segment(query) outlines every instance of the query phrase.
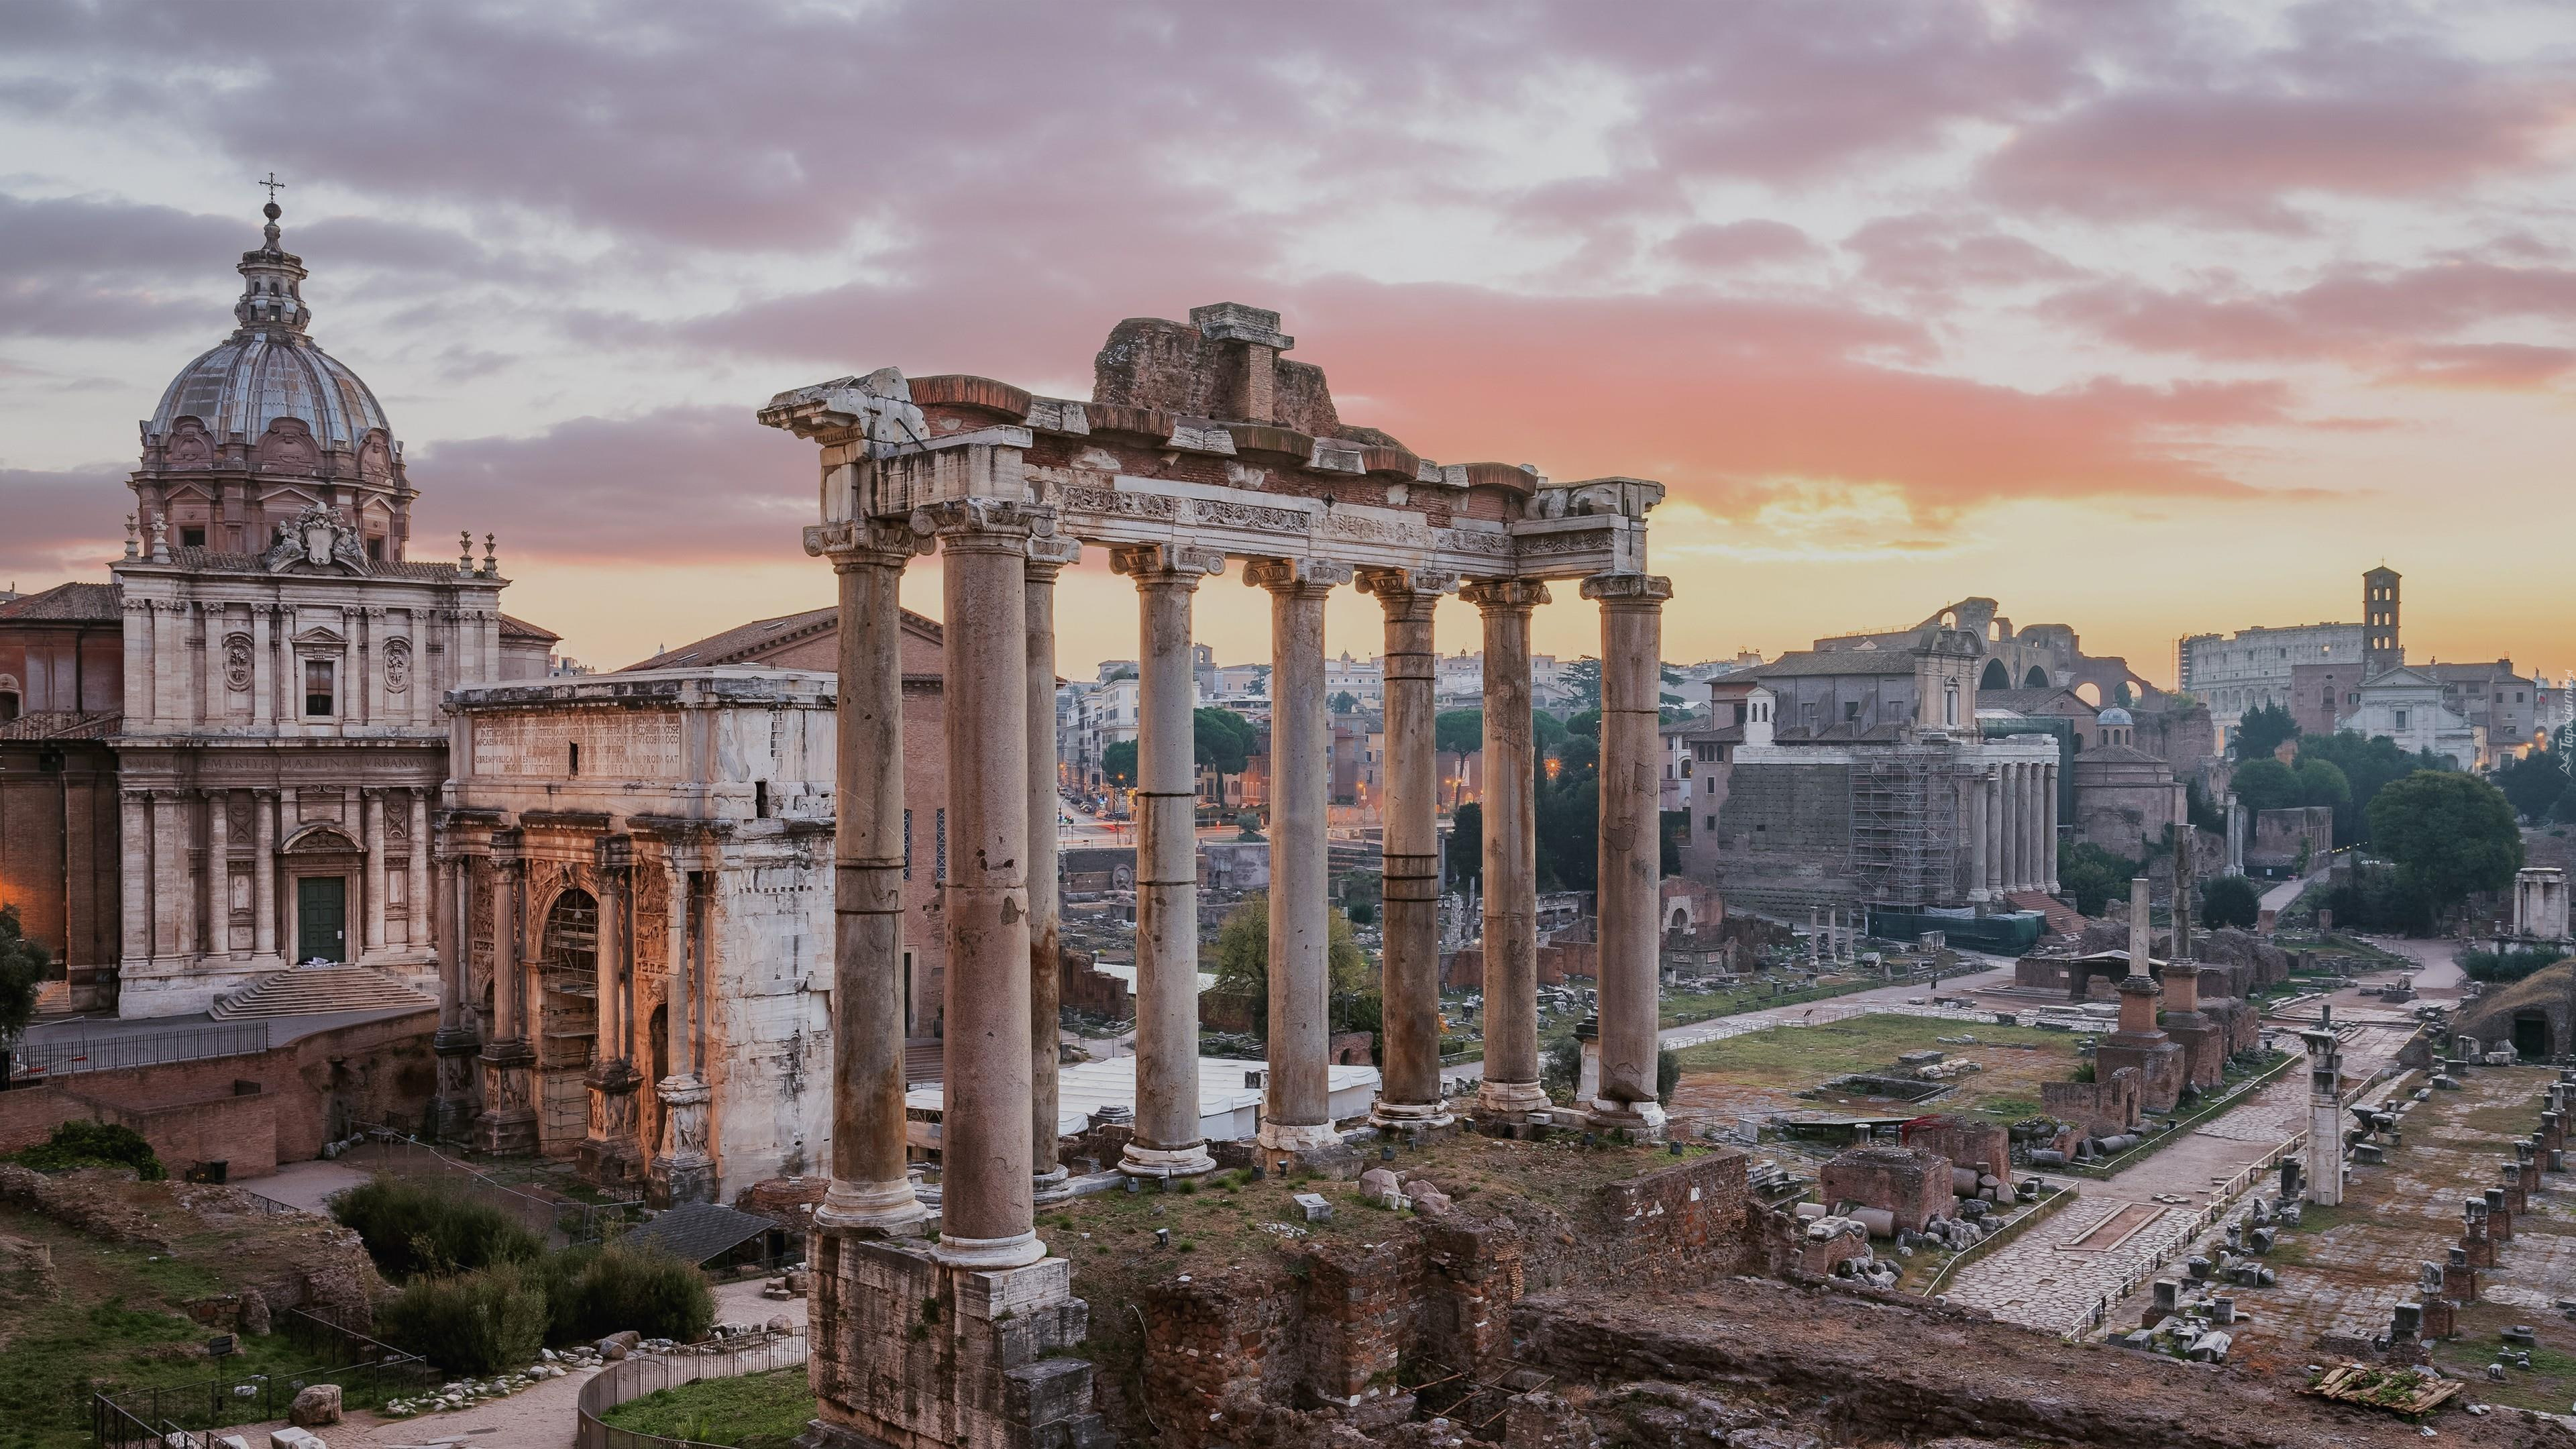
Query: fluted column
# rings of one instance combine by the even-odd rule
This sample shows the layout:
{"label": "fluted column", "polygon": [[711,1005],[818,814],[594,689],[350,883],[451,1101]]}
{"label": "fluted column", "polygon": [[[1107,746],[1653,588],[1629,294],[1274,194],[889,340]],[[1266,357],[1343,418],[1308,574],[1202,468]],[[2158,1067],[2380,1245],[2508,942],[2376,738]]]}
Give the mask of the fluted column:
{"label": "fluted column", "polygon": [[2026,881],[2027,831],[2027,793],[2023,768],[2018,762],[2008,762],[2001,767],[2003,806],[2003,888],[2008,892],[2022,890]]}
{"label": "fluted column", "polygon": [[596,1037],[593,1062],[584,1076],[589,1098],[588,1130],[582,1152],[584,1170],[593,1182],[618,1183],[631,1179],[641,1158],[636,1092],[643,1079],[634,1065],[631,909],[633,856],[631,836],[601,838],[595,847],[598,894],[598,933],[595,960]]}
{"label": "fluted column", "polygon": [[229,791],[218,789],[204,792],[208,826],[208,844],[205,875],[206,929],[205,949],[211,954],[226,955],[230,953]]}
{"label": "fluted column", "polygon": [[2023,826],[2025,843],[2024,866],[2024,890],[2037,890],[2045,881],[2043,835],[2045,812],[2043,767],[2035,762],[2023,766],[2025,788]]}
{"label": "fluted column", "polygon": [[205,618],[203,606],[192,600],[174,604],[180,624],[178,655],[183,703],[181,722],[191,728],[202,726],[207,718],[208,684],[206,676]]}
{"label": "fluted column", "polygon": [[138,963],[152,955],[152,922],[150,911],[152,825],[149,792],[131,789],[120,790],[120,833],[119,840],[121,960],[129,964]]}
{"label": "fluted column", "polygon": [[432,933],[429,926],[431,911],[430,859],[431,847],[427,788],[416,788],[410,791],[409,848],[407,875],[406,943],[409,951],[418,952],[430,946]]}
{"label": "fluted column", "polygon": [[1981,831],[1979,868],[1982,882],[1989,900],[1997,897],[2001,889],[2001,848],[2002,818],[1999,770],[1989,763],[1982,767],[1979,781]]}
{"label": "fluted column", "polygon": [[121,605],[122,694],[121,699],[129,731],[149,717],[150,662],[148,653],[149,609],[143,601],[128,598]]}
{"label": "fluted column", "polygon": [[370,787],[361,791],[366,857],[364,872],[365,907],[363,940],[365,950],[370,957],[378,955],[385,949],[385,857],[386,843],[384,790]]}
{"label": "fluted column", "polygon": [[253,873],[253,947],[255,954],[266,958],[279,954],[275,872],[277,795],[272,790],[255,790],[252,797],[254,848]]}
{"label": "fluted column", "polygon": [[1600,1083],[1589,1109],[1594,1123],[1650,1137],[1660,1136],[1666,1119],[1657,1094],[1659,942],[1657,927],[1660,842],[1656,757],[1660,716],[1660,609],[1672,593],[1669,579],[1643,574],[1609,574],[1585,578],[1581,592],[1601,605],[1603,694],[1599,775],[1599,827],[1596,909],[1598,918]]}
{"label": "fluted column", "polygon": [[1031,1145],[1031,1025],[1028,992],[1030,943],[1026,567],[1032,532],[1052,525],[1049,515],[1028,505],[975,498],[938,503],[915,513],[938,533],[942,555],[945,727],[949,774],[949,871],[940,897],[948,950],[942,1116],[942,1234],[933,1255],[949,1267],[990,1270],[1024,1266],[1047,1256],[1035,1233]]}
{"label": "fluted column", "polygon": [[1507,1119],[1550,1105],[1539,1079],[1536,990],[1535,754],[1529,631],[1532,609],[1550,598],[1543,582],[1497,579],[1468,585],[1462,596],[1479,608],[1483,627],[1484,792],[1482,801],[1484,1070],[1477,1103],[1479,1113]]}
{"label": "fluted column", "polygon": [[1061,569],[1079,558],[1081,543],[1068,537],[1031,537],[1025,573],[1025,628],[1030,931],[1029,980],[1031,1043],[1031,1135],[1034,1190],[1041,1201],[1058,1196],[1069,1175],[1058,1158],[1060,995],[1060,903],[1058,853],[1058,743],[1056,735],[1055,584]]}
{"label": "fluted column", "polygon": [[1265,560],[1247,567],[1246,583],[1271,591],[1273,624],[1271,888],[1268,922],[1267,1097],[1258,1143],[1273,1161],[1337,1145],[1329,1102],[1329,934],[1327,817],[1330,785],[1323,612],[1331,588],[1352,578],[1350,566],[1312,560]]}
{"label": "fluted column", "polygon": [[2040,821],[2042,852],[2042,888],[2052,894],[2059,891],[2056,819],[2061,764],[2053,762],[2043,766],[2040,806]]}
{"label": "fluted column", "polygon": [[1134,1138],[1122,1152],[1121,1171],[1158,1177],[1198,1174],[1213,1168],[1201,1128],[1198,1074],[1197,917],[1192,645],[1194,593],[1202,579],[1223,571],[1224,557],[1208,550],[1154,545],[1113,550],[1112,568],[1136,581],[1140,612],[1136,816],[1138,826],[1136,1048],[1137,1100]]}
{"label": "fluted column", "polygon": [[534,1053],[531,1026],[526,1019],[526,991],[520,936],[524,863],[514,858],[495,857],[492,862],[493,923],[492,942],[493,1022],[481,1055],[485,1099],[478,1134],[485,1151],[514,1155],[535,1150],[538,1138],[533,1090]]}
{"label": "fluted column", "polygon": [[836,697],[834,1090],[831,1183],[815,1221],[826,1232],[915,1232],[926,1215],[908,1179],[904,1101],[903,921],[904,807],[899,582],[917,542],[903,527],[863,523],[833,525],[809,534],[808,549],[830,558],[838,583],[838,692]]}
{"label": "fluted column", "polygon": [[252,657],[251,720],[254,727],[263,728],[272,724],[276,715],[276,695],[272,635],[275,607],[265,603],[254,603],[251,607],[253,647]]}
{"label": "fluted column", "polygon": [[1408,570],[1372,570],[1360,575],[1361,589],[1377,597],[1384,613],[1385,789],[1382,799],[1384,935],[1382,983],[1384,1049],[1381,1087],[1370,1118],[1380,1128],[1445,1125],[1452,1120],[1442,1095],[1439,1053],[1439,930],[1440,863],[1438,853],[1434,613],[1440,595],[1456,585],[1455,577]]}

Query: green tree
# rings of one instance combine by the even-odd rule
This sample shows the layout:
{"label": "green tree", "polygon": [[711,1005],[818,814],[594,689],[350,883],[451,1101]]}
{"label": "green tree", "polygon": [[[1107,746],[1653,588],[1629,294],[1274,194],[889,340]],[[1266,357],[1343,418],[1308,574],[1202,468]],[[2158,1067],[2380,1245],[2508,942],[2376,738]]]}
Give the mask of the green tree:
{"label": "green tree", "polygon": [[1453,814],[1453,828],[1448,840],[1445,875],[1448,882],[1460,884],[1480,879],[1482,870],[1481,849],[1482,844],[1481,805],[1475,801],[1457,806]]}
{"label": "green tree", "polygon": [[[1269,905],[1267,896],[1252,896],[1236,906],[1220,928],[1213,950],[1213,970],[1219,989],[1251,1000],[1256,1031],[1266,1035]],[[1337,1016],[1357,1007],[1345,1007],[1340,1003],[1375,993],[1376,985],[1370,963],[1357,944],[1349,917],[1337,907],[1330,912],[1328,927],[1328,991],[1336,1003]]]}
{"label": "green tree", "polygon": [[2460,772],[2423,770],[2399,779],[2378,791],[2368,810],[2373,848],[2396,864],[2402,882],[2421,894],[2436,914],[2453,906],[2473,892],[2499,891],[2508,886],[2523,862],[2523,848],[2513,809],[2500,790],[2483,780]]}
{"label": "green tree", "polygon": [[1597,742],[1600,732],[1602,712],[1597,706],[1574,714],[1565,721],[1565,727],[1568,734],[1589,737]]}
{"label": "green tree", "polygon": [[2231,927],[2251,929],[2259,918],[2259,896],[2252,883],[2242,876],[2220,876],[2207,881],[2201,892],[2201,920],[2212,928]]}
{"label": "green tree", "polygon": [[2299,805],[2306,807],[2330,807],[2339,811],[2350,807],[2352,797],[2348,778],[2339,766],[2327,759],[2301,756],[2294,770]]}
{"label": "green tree", "polygon": [[2569,778],[2564,769],[2565,760],[2554,750],[2537,750],[2507,764],[2494,775],[2495,782],[2519,814],[2534,821],[2547,820],[2569,794]]}
{"label": "green tree", "polygon": [[1578,706],[1597,709],[1601,702],[1601,664],[1598,659],[1586,656],[1563,667],[1560,673],[1560,682]]}
{"label": "green tree", "polygon": [[2061,889],[2073,897],[2077,909],[2086,916],[2101,916],[2110,900],[2125,894],[2139,864],[2088,841],[2060,840],[2058,877]]}
{"label": "green tree", "polygon": [[1563,740],[1567,732],[1563,721],[1553,714],[1533,710],[1533,739],[1537,754],[1544,756]]}
{"label": "green tree", "polygon": [[1537,830],[1537,859],[1542,888],[1593,890],[1597,874],[1598,782],[1587,761],[1583,769],[1562,768],[1554,780],[1547,779],[1542,771],[1534,802]]}
{"label": "green tree", "polygon": [[1218,708],[1200,707],[1193,711],[1193,737],[1194,763],[1217,774],[1221,800],[1224,778],[1239,774],[1246,768],[1250,754],[1262,746],[1261,736],[1251,722],[1230,711]]}
{"label": "green tree", "polygon": [[1355,695],[1348,690],[1334,693],[1329,702],[1330,710],[1336,714],[1350,714],[1356,712],[1359,702]]}
{"label": "green tree", "polygon": [[2267,704],[2247,712],[2241,717],[2237,733],[2237,760],[2244,762],[2269,757],[2281,743],[2298,737],[2300,732],[2286,707],[2275,704]]}
{"label": "green tree", "polygon": [[1103,751],[1101,767],[1102,773],[1112,784],[1122,788],[1132,788],[1136,785],[1137,759],[1137,742],[1130,740],[1113,742]]}
{"label": "green tree", "polygon": [[1452,782],[1451,797],[1454,804],[1463,785],[1466,756],[1481,750],[1483,718],[1481,708],[1442,711],[1435,717],[1435,750],[1438,755],[1450,757],[1453,766],[1446,772]]}
{"label": "green tree", "polygon": [[2226,822],[2219,807],[2198,779],[2194,778],[2186,782],[2187,816],[2190,824],[2196,828],[2223,835],[2226,830]]}
{"label": "green tree", "polygon": [[40,985],[48,973],[51,958],[43,945],[25,936],[17,906],[0,907],[0,1072],[8,1067],[8,1051],[32,1019]]}
{"label": "green tree", "polygon": [[2347,778],[2350,801],[2337,809],[2336,840],[2339,845],[2359,844],[2371,839],[2367,810],[2378,791],[2393,781],[2418,770],[2446,770],[2450,767],[2428,752],[2408,754],[2387,737],[2366,737],[2354,731],[2342,731],[2330,736],[2307,735],[2300,738],[2300,760],[2318,759],[2333,763]]}
{"label": "green tree", "polygon": [[2300,803],[2297,778],[2292,768],[2266,754],[2235,766],[2232,778],[2232,787],[2238,801],[2250,812],[2293,808]]}

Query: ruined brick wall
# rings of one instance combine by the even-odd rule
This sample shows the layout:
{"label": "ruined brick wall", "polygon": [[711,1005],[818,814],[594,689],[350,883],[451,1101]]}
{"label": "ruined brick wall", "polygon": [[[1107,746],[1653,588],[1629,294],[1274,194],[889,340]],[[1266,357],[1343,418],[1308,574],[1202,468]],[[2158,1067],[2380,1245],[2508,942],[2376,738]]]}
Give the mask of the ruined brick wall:
{"label": "ruined brick wall", "polygon": [[1133,993],[1124,981],[1094,969],[1093,957],[1080,953],[1064,950],[1059,959],[1059,1000],[1063,1007],[1116,1021],[1133,1020],[1136,1014]]}
{"label": "ruined brick wall", "polygon": [[2044,1113],[2061,1121],[2070,1121],[2082,1126],[2088,1136],[2104,1136],[2130,1131],[2142,1122],[2142,1079],[2134,1067],[2114,1070],[2107,1079],[2093,1082],[2050,1082],[2040,1085]]}
{"label": "ruined brick wall", "polygon": [[1956,1115],[1945,1115],[1907,1125],[1902,1132],[1903,1145],[1947,1157],[1955,1167],[1973,1167],[1982,1173],[2010,1178],[2010,1134],[2004,1125]]}
{"label": "ruined brick wall", "polygon": [[1950,1158],[1914,1148],[1880,1146],[1850,1149],[1827,1162],[1819,1172],[1819,1196],[1828,1204],[1850,1202],[1891,1212],[1900,1231],[1919,1232],[1933,1219],[1950,1215],[1953,1199]]}
{"label": "ruined brick wall", "polygon": [[225,1161],[231,1180],[269,1176],[277,1170],[277,1105],[256,1089],[256,1082],[242,1082],[255,1090],[237,1094],[229,1087],[219,1095],[136,1106],[100,1099],[55,1083],[0,1093],[0,1153],[14,1152],[45,1141],[58,1124],[79,1119],[127,1126],[143,1137],[174,1178],[203,1163]]}

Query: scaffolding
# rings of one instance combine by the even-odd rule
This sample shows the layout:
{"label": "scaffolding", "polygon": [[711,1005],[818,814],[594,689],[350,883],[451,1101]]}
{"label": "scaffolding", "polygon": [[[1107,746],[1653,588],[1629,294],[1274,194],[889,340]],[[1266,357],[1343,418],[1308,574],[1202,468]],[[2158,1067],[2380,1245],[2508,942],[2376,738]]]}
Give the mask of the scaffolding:
{"label": "scaffolding", "polygon": [[1957,794],[1953,780],[1957,756],[1951,749],[1903,745],[1857,752],[1849,773],[1853,861],[1867,905],[1896,911],[1947,902],[1954,894]]}

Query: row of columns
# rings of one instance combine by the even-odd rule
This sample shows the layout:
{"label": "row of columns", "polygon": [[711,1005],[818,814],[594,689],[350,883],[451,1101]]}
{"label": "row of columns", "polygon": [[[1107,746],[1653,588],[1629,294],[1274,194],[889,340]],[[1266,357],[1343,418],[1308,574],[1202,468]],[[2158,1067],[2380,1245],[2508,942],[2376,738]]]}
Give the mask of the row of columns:
{"label": "row of columns", "polygon": [[[223,601],[130,598],[124,603],[123,668],[128,717],[138,726],[177,730],[234,723],[229,698],[244,694],[249,725],[261,727],[368,725],[423,730],[439,729],[439,695],[459,683],[498,676],[498,611],[441,609],[391,610],[381,606],[297,607],[260,602],[237,606]],[[304,662],[321,658],[332,664],[334,708],[327,718],[306,715]],[[337,617],[340,646],[326,655],[291,641],[296,619],[318,612]],[[236,638],[247,641],[247,677],[236,688],[232,652]],[[388,615],[408,613],[405,627],[389,626]],[[246,610],[247,628],[232,610]]]}
{"label": "row of columns", "polygon": [[[231,953],[230,866],[241,845],[231,838],[232,789],[135,789],[121,791],[122,955],[128,959]],[[401,913],[408,950],[426,950],[431,934],[428,789],[415,787],[361,787],[358,837],[364,856],[357,939],[344,941],[349,961],[387,949],[392,911],[388,817],[401,819],[408,832]],[[251,956],[273,956],[298,945],[281,941],[276,869],[281,808],[294,808],[295,790],[251,788]],[[201,877],[195,865],[201,815],[207,867]]]}
{"label": "row of columns", "polygon": [[[939,1262],[983,1271],[1025,1266],[1047,1253],[1033,1229],[1036,1194],[1057,1176],[1053,1095],[1056,769],[1052,596],[1057,572],[1079,552],[1041,507],[965,498],[917,510],[905,525],[864,519],[815,530],[808,547],[830,558],[840,582],[835,970],[837,1031],[832,1181],[816,1219],[825,1231],[911,1234],[925,1216],[906,1171],[900,995],[903,796],[898,588],[907,561],[934,538],[943,555],[945,725],[949,772],[950,865],[940,915],[948,947]],[[1214,551],[1164,543],[1114,549],[1112,567],[1135,582],[1139,600],[1137,1109],[1122,1170],[1142,1176],[1186,1176],[1213,1167],[1199,1124],[1195,795],[1190,657],[1194,592],[1226,562]],[[1272,799],[1267,1090],[1259,1146],[1282,1157],[1336,1146],[1328,1081],[1329,941],[1324,602],[1355,571],[1327,560],[1254,560],[1244,577],[1273,598]],[[1592,1113],[1605,1124],[1656,1131],[1656,742],[1660,611],[1668,580],[1604,575],[1583,586],[1602,605],[1605,666],[1600,867],[1602,1074]],[[1362,584],[1385,609],[1389,666],[1387,1068],[1373,1118],[1388,1127],[1445,1121],[1438,1060],[1436,772],[1431,703],[1431,612],[1454,578],[1373,570]],[[1486,618],[1490,751],[1487,1107],[1510,1112],[1540,1106],[1536,1033],[1534,753],[1529,714],[1528,620],[1545,587],[1505,580],[1469,589]]]}
{"label": "row of columns", "polygon": [[1967,799],[1970,826],[1972,877],[1980,896],[1988,898],[2015,891],[2053,892],[2058,888],[2055,825],[2059,766],[2053,762],[2025,761],[2000,763],[1972,782]]}

